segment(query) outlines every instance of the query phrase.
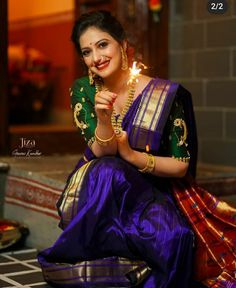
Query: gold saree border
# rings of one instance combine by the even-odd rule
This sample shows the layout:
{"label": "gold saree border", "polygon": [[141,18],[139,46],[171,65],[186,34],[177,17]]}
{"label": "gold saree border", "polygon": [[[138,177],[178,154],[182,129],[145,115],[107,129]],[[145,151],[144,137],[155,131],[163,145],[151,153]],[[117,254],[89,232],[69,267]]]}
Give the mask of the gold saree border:
{"label": "gold saree border", "polygon": [[162,83],[161,84],[154,87],[154,83],[152,83],[147,93],[139,107],[139,110],[135,117],[133,121],[133,125],[138,126],[142,127],[141,128],[153,131],[155,130],[157,126],[160,119],[161,113],[163,109],[163,105],[169,92],[170,84]]}
{"label": "gold saree border", "polygon": [[[162,131],[164,127],[162,124],[163,120],[163,113],[166,114],[166,107],[167,103],[172,102],[171,100],[173,95],[172,90],[175,91],[175,89],[172,89],[172,83],[170,82],[160,80],[158,83],[152,82],[149,87],[147,91],[143,95],[141,100],[137,111],[132,124],[132,136],[131,145],[139,149],[146,149],[147,145],[152,146],[154,140],[156,144],[160,140],[158,135],[161,135]],[[153,139],[157,137],[156,141]]]}
{"label": "gold saree border", "polygon": [[[115,258],[106,259],[106,258],[94,260],[77,262],[76,264],[58,263],[48,267],[42,267],[45,280],[52,283],[63,284],[75,284],[92,282],[97,284],[108,283],[113,282],[115,277],[116,282],[123,283],[129,283],[129,281],[126,277],[125,274],[145,264],[144,261],[135,260],[131,260],[126,258],[120,257],[113,257]],[[120,287],[129,287],[126,285]]]}
{"label": "gold saree border", "polygon": [[79,193],[85,176],[88,169],[93,162],[95,160],[91,160],[79,168],[71,177],[67,187],[66,188],[63,195],[63,199],[59,208],[57,209],[60,211],[61,217],[61,222],[64,229],[70,222],[77,213],[77,205],[79,198]]}

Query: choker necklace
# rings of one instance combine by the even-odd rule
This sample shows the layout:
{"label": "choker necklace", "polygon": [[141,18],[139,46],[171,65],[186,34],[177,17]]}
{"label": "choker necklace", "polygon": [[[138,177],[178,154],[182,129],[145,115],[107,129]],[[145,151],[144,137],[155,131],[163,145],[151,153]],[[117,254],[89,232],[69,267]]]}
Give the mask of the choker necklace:
{"label": "choker necklace", "polygon": [[[120,114],[118,115],[117,116],[113,107],[113,109],[111,117],[111,122],[114,132],[117,136],[121,136],[123,130],[122,127],[122,122],[125,116],[128,111],[134,100],[135,88],[135,81],[132,81],[129,85],[128,96],[125,104]],[[96,93],[103,90],[104,88],[102,80],[98,79],[96,79],[95,84],[96,89]]]}

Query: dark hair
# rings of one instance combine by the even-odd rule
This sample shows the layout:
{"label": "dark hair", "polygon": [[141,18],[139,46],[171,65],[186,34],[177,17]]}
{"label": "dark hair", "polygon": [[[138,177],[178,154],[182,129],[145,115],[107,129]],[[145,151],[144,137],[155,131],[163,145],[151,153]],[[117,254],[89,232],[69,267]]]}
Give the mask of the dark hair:
{"label": "dark hair", "polygon": [[71,39],[74,44],[77,51],[81,54],[81,50],[79,40],[82,34],[90,27],[95,27],[110,34],[114,39],[120,43],[125,39],[126,39],[126,34],[122,26],[118,20],[107,11],[95,11],[87,13],[81,15],[79,19],[75,22],[72,32]]}

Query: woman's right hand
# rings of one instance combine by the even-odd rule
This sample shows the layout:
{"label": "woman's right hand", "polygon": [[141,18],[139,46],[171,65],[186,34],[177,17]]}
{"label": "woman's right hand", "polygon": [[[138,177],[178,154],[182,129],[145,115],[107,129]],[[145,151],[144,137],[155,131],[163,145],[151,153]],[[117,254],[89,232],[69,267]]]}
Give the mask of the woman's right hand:
{"label": "woman's right hand", "polygon": [[107,90],[103,90],[98,92],[95,95],[95,110],[97,117],[98,121],[103,124],[110,124],[111,120],[111,116],[113,108],[113,104],[115,101],[117,96],[118,95]]}

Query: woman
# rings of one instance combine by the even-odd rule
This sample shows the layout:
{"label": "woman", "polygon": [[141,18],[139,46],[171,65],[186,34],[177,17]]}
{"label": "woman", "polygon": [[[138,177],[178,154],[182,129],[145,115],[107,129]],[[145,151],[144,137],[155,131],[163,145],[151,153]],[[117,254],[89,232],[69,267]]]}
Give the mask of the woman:
{"label": "woman", "polygon": [[[72,107],[75,121],[88,144],[83,157],[69,177],[63,194],[58,203],[58,210],[61,217],[60,226],[64,231],[53,246],[39,254],[39,259],[46,281],[58,287],[127,287],[133,283],[145,288],[158,287],[191,287],[194,235],[192,229],[197,233],[197,256],[202,257],[194,268],[195,278],[212,287],[233,287],[235,267],[234,243],[230,240],[235,238],[235,220],[217,209],[214,198],[196,186],[191,177],[195,175],[197,141],[190,93],[178,84],[157,78],[153,79],[144,75],[130,76],[127,56],[129,49],[124,30],[116,19],[109,12],[101,11],[82,15],[75,24],[72,35],[72,39],[89,71],[89,76],[76,80],[71,90]],[[218,224],[217,219],[220,223],[218,229],[228,228],[223,233],[231,238],[219,241],[217,232],[207,224]],[[219,262],[218,255],[230,251],[227,259],[230,263]],[[220,248],[216,253],[212,252],[212,246]],[[203,198],[197,199],[197,189]],[[189,226],[187,218],[193,227]],[[177,208],[176,201],[181,209]],[[201,271],[200,266],[205,266]]]}

